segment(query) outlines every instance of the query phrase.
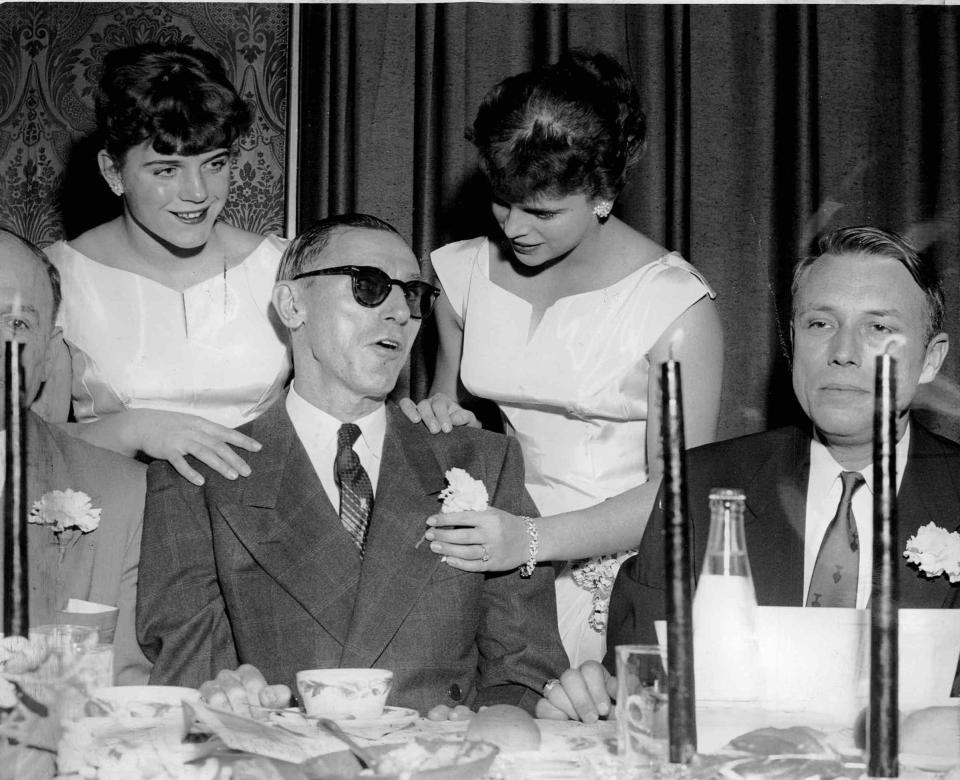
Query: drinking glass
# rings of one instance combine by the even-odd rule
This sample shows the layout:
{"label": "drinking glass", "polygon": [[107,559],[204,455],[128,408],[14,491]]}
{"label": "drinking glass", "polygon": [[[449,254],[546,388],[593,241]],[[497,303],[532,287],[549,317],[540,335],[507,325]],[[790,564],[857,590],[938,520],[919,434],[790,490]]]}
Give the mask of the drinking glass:
{"label": "drinking glass", "polygon": [[92,692],[98,689],[112,687],[114,679],[114,648],[112,644],[101,643],[89,647],[85,647],[78,653],[75,671],[88,692]]}
{"label": "drinking glass", "polygon": [[61,677],[69,673],[77,663],[81,654],[86,650],[99,644],[99,633],[96,627],[77,625],[57,624],[55,625],[43,625],[30,628],[29,633],[30,642],[41,650],[45,659],[36,673],[41,678],[51,679]]}
{"label": "drinking glass", "polygon": [[618,754],[626,775],[633,769],[666,763],[668,759],[669,735],[667,672],[666,667],[666,647],[657,645],[620,645],[615,648],[618,689],[616,710],[618,739]]}

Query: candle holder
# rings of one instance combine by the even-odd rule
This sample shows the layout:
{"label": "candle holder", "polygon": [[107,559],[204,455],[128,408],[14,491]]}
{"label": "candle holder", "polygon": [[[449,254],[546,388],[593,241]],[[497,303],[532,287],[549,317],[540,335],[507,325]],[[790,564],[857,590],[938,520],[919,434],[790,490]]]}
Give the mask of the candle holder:
{"label": "candle holder", "polygon": [[3,600],[3,635],[27,637],[29,630],[29,594],[27,548],[26,477],[24,458],[26,450],[25,411],[23,401],[23,354],[24,344],[15,340],[4,340],[4,413],[5,437],[4,530],[4,566],[5,576]]}
{"label": "candle holder", "polygon": [[664,529],[666,590],[669,744],[669,759],[671,763],[688,763],[696,752],[697,745],[692,613],[693,567],[690,529],[686,504],[684,436],[680,363],[671,359],[662,364],[661,387],[662,412],[661,426],[664,472],[663,494],[665,525]]}
{"label": "candle holder", "polygon": [[896,360],[888,353],[876,357],[873,463],[874,524],[873,529],[873,572],[871,597],[870,672],[870,687],[867,742],[868,752],[868,775],[872,777],[897,777],[899,773],[898,630],[898,609],[899,597],[897,541],[896,455],[897,431],[896,382]]}

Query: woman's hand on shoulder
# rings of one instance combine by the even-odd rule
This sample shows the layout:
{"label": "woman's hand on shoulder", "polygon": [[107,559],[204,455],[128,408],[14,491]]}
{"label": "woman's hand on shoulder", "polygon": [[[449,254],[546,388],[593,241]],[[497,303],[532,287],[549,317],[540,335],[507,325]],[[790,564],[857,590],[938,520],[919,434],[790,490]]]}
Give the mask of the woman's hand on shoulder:
{"label": "woman's hand on shoulder", "polygon": [[447,395],[443,393],[436,393],[416,404],[409,398],[401,399],[398,405],[410,420],[415,423],[422,422],[431,433],[449,433],[455,427],[465,426],[472,427],[482,427],[473,412],[465,409]]}
{"label": "woman's hand on shoulder", "polygon": [[189,465],[186,456],[193,456],[228,479],[235,479],[239,476],[250,476],[250,467],[237,453],[234,448],[255,452],[261,448],[259,442],[235,430],[194,415],[174,412],[144,409],[134,411],[138,448],[150,457],[167,460],[184,477],[196,485],[202,485],[204,480],[200,473]]}
{"label": "woman's hand on shoulder", "polygon": [[496,508],[480,511],[454,512],[433,515],[427,519],[428,528],[425,535],[432,551],[444,556],[444,561],[452,567],[471,572],[494,571],[509,571],[525,563],[528,557],[530,540],[525,518],[513,515]]}

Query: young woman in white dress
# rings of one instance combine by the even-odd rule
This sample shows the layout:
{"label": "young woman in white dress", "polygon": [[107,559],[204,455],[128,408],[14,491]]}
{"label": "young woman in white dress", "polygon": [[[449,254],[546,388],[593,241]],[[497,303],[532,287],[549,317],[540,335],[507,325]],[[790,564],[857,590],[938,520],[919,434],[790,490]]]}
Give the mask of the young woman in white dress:
{"label": "young woman in white dress", "polygon": [[58,318],[67,349],[62,355],[58,377],[45,392],[42,410],[49,419],[66,420],[70,402],[76,422],[66,424],[72,433],[93,443],[131,455],[141,453],[169,460],[184,475],[199,483],[200,476],[183,457],[191,454],[230,477],[248,473],[247,465],[231,446],[250,450],[260,445],[232,428],[256,416],[278,397],[291,373],[286,344],[271,318],[270,297],[284,242],[234,228],[219,219],[230,192],[230,158],[237,141],[251,125],[252,115],[214,55],[185,45],[166,46],[150,43],[112,51],[106,58],[96,98],[96,115],[103,146],[97,158],[102,176],[122,202],[123,214],[68,241],[59,241],[45,250],[62,275],[64,301]]}
{"label": "young woman in white dress", "polygon": [[572,666],[603,657],[607,600],[620,562],[640,540],[661,477],[659,365],[670,356],[681,362],[687,446],[714,440],[719,407],[723,349],[722,330],[709,285],[691,265],[611,214],[611,209],[643,147],[645,124],[636,89],[620,65],[607,55],[573,51],[553,65],[507,79],[485,96],[470,135],[479,152],[479,166],[490,183],[493,213],[500,233],[444,246],[431,257],[444,292],[436,305],[440,344],[431,397],[419,405],[420,416],[434,428],[438,419],[449,420],[450,401],[471,395],[496,401],[506,430],[520,439],[525,458],[526,484],[543,517],[531,522],[499,511],[438,515],[428,520],[430,545],[452,566],[469,571],[514,569],[530,562],[532,534],[538,536],[538,561],[567,561],[557,576],[558,622]]}

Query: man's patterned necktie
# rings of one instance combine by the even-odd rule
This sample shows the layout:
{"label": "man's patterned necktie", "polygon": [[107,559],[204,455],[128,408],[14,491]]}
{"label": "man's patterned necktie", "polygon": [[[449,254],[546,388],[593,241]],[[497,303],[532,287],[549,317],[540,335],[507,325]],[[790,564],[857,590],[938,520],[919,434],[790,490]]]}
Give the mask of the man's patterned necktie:
{"label": "man's patterned necktie", "polygon": [[369,478],[353,448],[354,443],[360,435],[360,428],[352,423],[344,423],[338,431],[338,448],[336,460],[336,474],[340,489],[340,518],[344,527],[350,534],[362,555],[364,550],[365,538],[373,503],[373,491]]}
{"label": "man's patterned necktie", "polygon": [[861,473],[844,471],[840,474],[843,487],[836,514],[827,529],[814,567],[806,604],[809,607],[855,607],[856,603],[859,568],[859,537],[852,509],[852,499],[855,492],[865,481]]}

